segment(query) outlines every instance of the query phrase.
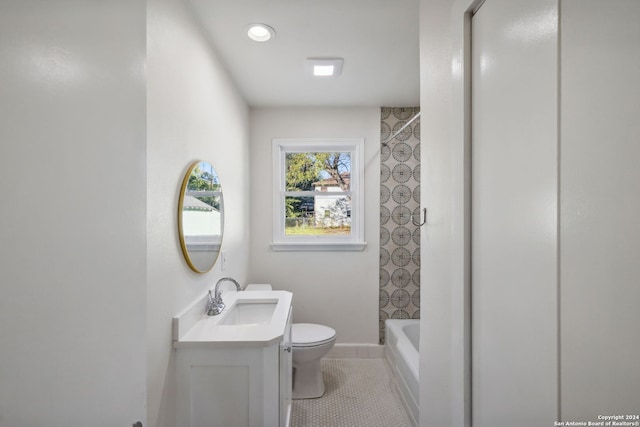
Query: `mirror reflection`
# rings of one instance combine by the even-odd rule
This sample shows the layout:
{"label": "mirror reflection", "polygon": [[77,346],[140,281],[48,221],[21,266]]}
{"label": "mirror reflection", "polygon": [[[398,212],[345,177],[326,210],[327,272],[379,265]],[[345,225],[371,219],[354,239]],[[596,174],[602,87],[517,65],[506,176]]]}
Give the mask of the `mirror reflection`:
{"label": "mirror reflection", "polygon": [[184,256],[189,266],[198,273],[206,273],[212,269],[219,255],[223,234],[224,216],[222,188],[217,173],[210,163],[203,161],[197,161],[190,166],[183,180],[178,211],[180,240]]}

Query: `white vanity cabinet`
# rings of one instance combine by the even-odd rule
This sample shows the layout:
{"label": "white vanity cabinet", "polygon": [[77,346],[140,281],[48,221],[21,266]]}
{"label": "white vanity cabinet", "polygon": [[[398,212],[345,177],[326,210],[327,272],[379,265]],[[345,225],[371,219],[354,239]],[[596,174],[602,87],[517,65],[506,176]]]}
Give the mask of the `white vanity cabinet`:
{"label": "white vanity cabinet", "polygon": [[[224,325],[224,312],[219,319],[202,319],[205,325],[197,324],[181,337],[179,331],[174,333],[174,344],[176,350],[177,408],[177,425],[181,427],[236,427],[288,427],[290,418],[292,377],[291,330],[291,300],[289,296],[285,311],[278,314],[278,308],[273,316],[275,324],[270,330],[264,325]],[[252,292],[242,292],[237,294],[246,298]],[[227,308],[233,307],[234,302],[227,302]],[[260,328],[264,339],[260,339]],[[209,340],[202,339],[208,334]],[[177,322],[174,318],[174,331]]]}
{"label": "white vanity cabinet", "polygon": [[279,426],[284,427],[288,427],[291,415],[292,399],[292,341],[291,328],[292,322],[290,310],[283,339],[281,342],[281,347],[279,365],[279,388],[280,410],[280,422]]}

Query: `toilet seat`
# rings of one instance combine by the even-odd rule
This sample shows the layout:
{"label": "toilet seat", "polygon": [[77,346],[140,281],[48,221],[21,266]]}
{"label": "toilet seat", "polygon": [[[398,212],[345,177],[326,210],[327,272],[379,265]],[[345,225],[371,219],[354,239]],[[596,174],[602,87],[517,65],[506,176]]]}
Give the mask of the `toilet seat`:
{"label": "toilet seat", "polygon": [[335,339],[336,333],[334,329],[327,326],[314,324],[302,323],[297,323],[292,325],[292,346],[297,348],[306,347],[312,347],[325,344]]}

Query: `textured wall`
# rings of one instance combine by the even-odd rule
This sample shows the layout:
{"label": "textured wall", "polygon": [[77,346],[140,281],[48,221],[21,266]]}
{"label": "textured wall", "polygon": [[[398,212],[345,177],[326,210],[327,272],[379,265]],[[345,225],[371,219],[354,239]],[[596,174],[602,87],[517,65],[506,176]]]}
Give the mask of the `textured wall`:
{"label": "textured wall", "polygon": [[[384,343],[384,321],[389,318],[420,318],[420,228],[418,224],[422,221],[420,210],[420,120],[415,120],[385,146],[381,146],[380,193],[380,256],[379,335],[380,343]],[[381,112],[381,142],[396,132],[420,111],[419,107],[382,107]]]}

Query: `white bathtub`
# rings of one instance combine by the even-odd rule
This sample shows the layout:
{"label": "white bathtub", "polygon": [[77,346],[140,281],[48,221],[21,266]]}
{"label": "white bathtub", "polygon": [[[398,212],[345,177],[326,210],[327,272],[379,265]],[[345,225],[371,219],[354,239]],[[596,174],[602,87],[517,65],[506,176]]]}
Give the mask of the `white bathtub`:
{"label": "white bathtub", "polygon": [[419,425],[419,327],[419,320],[415,319],[386,319],[385,357],[394,375],[400,395],[414,425]]}

